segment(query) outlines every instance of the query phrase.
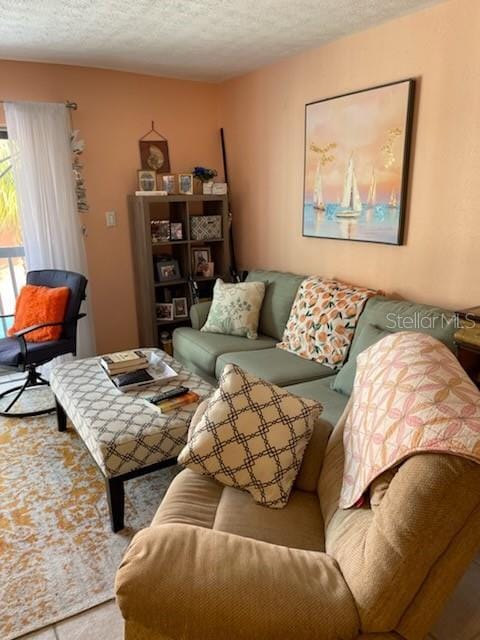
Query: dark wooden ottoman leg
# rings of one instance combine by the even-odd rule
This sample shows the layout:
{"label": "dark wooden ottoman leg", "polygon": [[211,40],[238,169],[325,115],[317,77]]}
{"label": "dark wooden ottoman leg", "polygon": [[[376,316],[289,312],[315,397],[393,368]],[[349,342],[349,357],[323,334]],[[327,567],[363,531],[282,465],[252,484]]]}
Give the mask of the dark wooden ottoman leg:
{"label": "dark wooden ottoman leg", "polygon": [[112,530],[114,533],[124,528],[124,491],[123,480],[119,478],[106,478],[106,489]]}
{"label": "dark wooden ottoman leg", "polygon": [[66,431],[67,416],[62,406],[55,396],[56,411],[58,431],[62,432]]}

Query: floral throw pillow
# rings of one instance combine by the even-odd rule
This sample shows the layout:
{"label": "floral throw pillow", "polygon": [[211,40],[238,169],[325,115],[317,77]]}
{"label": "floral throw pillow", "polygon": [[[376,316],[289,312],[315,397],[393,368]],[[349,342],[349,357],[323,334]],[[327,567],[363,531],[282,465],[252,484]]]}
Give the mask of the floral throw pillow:
{"label": "floral throw pillow", "polygon": [[373,290],[354,286],[331,279],[324,279],[317,277],[308,277],[301,285],[297,293],[282,340],[277,347],[333,368],[341,366],[347,354],[355,329],[357,321],[368,298],[376,294]]}
{"label": "floral throw pillow", "polygon": [[246,337],[250,339],[256,339],[260,313],[265,291],[265,284],[261,282],[235,283],[224,283],[221,279],[217,279],[213,292],[213,301],[206,322],[200,331]]}
{"label": "floral throw pillow", "polygon": [[219,381],[219,387],[210,398],[199,407],[192,421],[187,443],[178,458],[179,463],[197,473],[214,478],[224,485],[248,491],[258,504],[279,510],[287,504],[292,487],[299,470],[305,450],[312,435],[315,420],[322,410],[322,405],[312,400],[298,397],[281,388],[249,374],[233,364],[227,364]]}

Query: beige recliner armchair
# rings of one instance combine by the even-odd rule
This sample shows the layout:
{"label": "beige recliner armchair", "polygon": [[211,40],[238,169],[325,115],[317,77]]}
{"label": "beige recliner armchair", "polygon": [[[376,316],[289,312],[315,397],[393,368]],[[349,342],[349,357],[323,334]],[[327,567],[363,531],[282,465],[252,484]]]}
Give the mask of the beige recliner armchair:
{"label": "beige recliner armchair", "polygon": [[369,503],[361,508],[345,510],[338,509],[343,467],[343,421],[339,422],[327,445],[329,426],[319,421],[286,509],[274,510],[256,505],[247,493],[222,486],[187,469],[176,476],[150,527],[136,534],[118,571],[116,585],[118,602],[126,621],[126,640],[251,640],[255,639],[376,640],[419,640],[427,634],[443,605],[480,545],[480,465],[454,456],[435,454],[415,455],[400,465],[397,472],[386,472],[372,484]]}

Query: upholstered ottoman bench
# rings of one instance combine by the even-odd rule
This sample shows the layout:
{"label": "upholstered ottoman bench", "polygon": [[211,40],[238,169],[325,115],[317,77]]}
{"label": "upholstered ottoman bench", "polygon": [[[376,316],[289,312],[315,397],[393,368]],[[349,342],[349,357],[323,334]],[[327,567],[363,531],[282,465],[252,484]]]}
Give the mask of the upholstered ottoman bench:
{"label": "upholstered ottoman bench", "polygon": [[177,372],[178,378],[161,386],[155,384],[128,392],[119,392],[99,363],[99,358],[92,358],[65,363],[54,368],[50,378],[51,387],[56,399],[58,427],[59,431],[65,431],[67,427],[67,415],[105,478],[106,488],[112,528],[115,533],[124,527],[124,481],[173,464],[185,443],[190,420],[198,405],[192,404],[164,414],[145,399],[182,384],[199,395],[201,401],[213,391],[213,387],[165,353],[163,360]]}

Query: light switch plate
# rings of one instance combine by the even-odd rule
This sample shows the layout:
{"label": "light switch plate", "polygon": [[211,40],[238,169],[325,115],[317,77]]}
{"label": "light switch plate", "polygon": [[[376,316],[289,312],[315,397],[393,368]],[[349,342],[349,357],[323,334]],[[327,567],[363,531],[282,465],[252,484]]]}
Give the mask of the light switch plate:
{"label": "light switch plate", "polygon": [[117,222],[116,217],[116,211],[112,210],[113,211],[107,211],[105,214],[106,222],[106,226],[108,227],[112,227],[116,226]]}

